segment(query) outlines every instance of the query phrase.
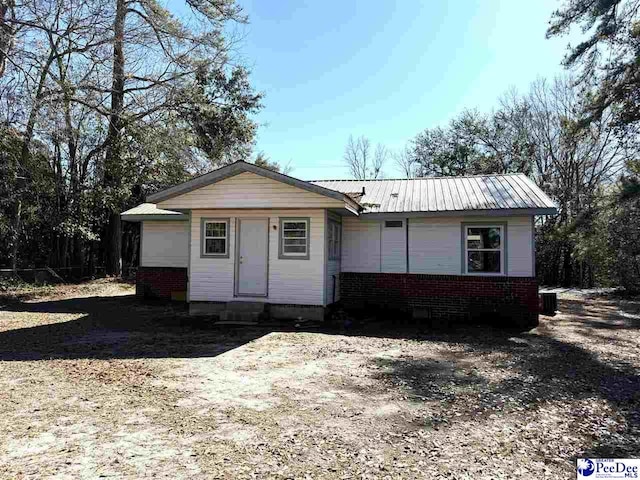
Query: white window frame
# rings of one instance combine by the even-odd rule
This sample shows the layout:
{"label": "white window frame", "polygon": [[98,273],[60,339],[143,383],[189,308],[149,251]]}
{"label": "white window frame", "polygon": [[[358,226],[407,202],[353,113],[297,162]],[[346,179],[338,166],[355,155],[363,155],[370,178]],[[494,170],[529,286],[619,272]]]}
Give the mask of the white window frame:
{"label": "white window frame", "polygon": [[[201,258],[229,258],[229,255],[230,219],[226,218],[202,218],[201,225]],[[206,253],[206,240],[209,239],[218,239],[216,240],[224,239],[225,251],[224,253]],[[206,236],[206,228],[207,224],[225,224],[225,237],[217,236]]]}
{"label": "white window frame", "polygon": [[[465,275],[488,276],[504,276],[506,271],[506,245],[507,231],[506,224],[498,224],[494,223],[490,224],[484,224],[466,223],[462,225],[462,237],[463,247],[462,270]],[[468,253],[471,251],[495,251],[500,252],[500,272],[481,272],[469,271],[468,266]],[[468,248],[468,228],[496,228],[500,230],[500,248]]]}
{"label": "white window frame", "polygon": [[329,260],[341,260],[341,223],[334,220],[329,220],[328,225],[328,244]]}
{"label": "white window frame", "polygon": [[[279,251],[279,259],[289,259],[308,260],[310,252],[310,217],[304,217],[302,218],[280,218]],[[286,237],[289,238],[305,239],[305,252],[285,252],[285,235],[284,237],[285,227],[284,229],[286,223],[305,223],[305,237]]]}

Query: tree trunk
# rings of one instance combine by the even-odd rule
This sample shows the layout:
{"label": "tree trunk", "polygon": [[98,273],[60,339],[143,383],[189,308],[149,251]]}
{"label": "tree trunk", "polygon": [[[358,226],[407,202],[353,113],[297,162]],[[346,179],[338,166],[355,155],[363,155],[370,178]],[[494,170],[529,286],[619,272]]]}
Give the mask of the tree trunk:
{"label": "tree trunk", "polygon": [[121,275],[121,221],[119,213],[120,202],[115,191],[120,187],[122,175],[121,141],[122,133],[122,117],[124,102],[125,68],[124,43],[124,29],[126,13],[126,0],[116,0],[116,12],[114,26],[113,71],[111,101],[111,109],[107,137],[107,144],[104,168],[104,185],[112,196],[108,213],[108,222],[105,234],[105,246],[106,254],[105,265],[107,275]]}
{"label": "tree trunk", "polygon": [[82,239],[79,235],[75,235],[74,239],[74,243],[73,256],[72,266],[77,267],[74,271],[74,276],[79,280],[84,278],[84,265],[85,261],[84,254],[84,247]]}
{"label": "tree trunk", "polygon": [[16,213],[14,228],[14,235],[12,247],[11,264],[12,270],[17,270],[18,262],[18,251],[20,238],[21,220],[22,201],[19,198],[17,202]]}
{"label": "tree trunk", "polygon": [[[44,88],[49,70],[54,58],[54,50],[52,49],[49,54],[47,61],[40,74],[39,80],[34,99],[33,105],[30,111],[24,134],[22,141],[19,167],[25,168],[28,162],[30,151],[30,147],[38,114],[42,105],[44,94]],[[12,257],[11,264],[14,271],[17,267],[20,237],[19,230],[21,227],[21,199],[18,198],[16,206],[15,229],[12,248]]]}
{"label": "tree trunk", "polygon": [[109,217],[107,228],[107,244],[110,248],[107,252],[107,256],[106,273],[109,275],[120,275],[121,271],[121,257],[122,235],[122,225],[119,212],[112,212]]}
{"label": "tree trunk", "polygon": [[571,246],[567,243],[564,248],[563,271],[563,278],[562,287],[568,287],[572,286],[573,278],[572,266],[571,255]]}
{"label": "tree trunk", "polygon": [[9,16],[13,16],[12,14],[14,6],[14,0],[1,0],[0,3],[0,77],[3,76],[5,72],[7,59],[14,41],[15,30],[10,21]]}
{"label": "tree trunk", "polygon": [[95,266],[95,256],[94,252],[95,250],[95,242],[91,240],[89,241],[88,262],[88,274],[90,278],[92,278],[96,275]]}

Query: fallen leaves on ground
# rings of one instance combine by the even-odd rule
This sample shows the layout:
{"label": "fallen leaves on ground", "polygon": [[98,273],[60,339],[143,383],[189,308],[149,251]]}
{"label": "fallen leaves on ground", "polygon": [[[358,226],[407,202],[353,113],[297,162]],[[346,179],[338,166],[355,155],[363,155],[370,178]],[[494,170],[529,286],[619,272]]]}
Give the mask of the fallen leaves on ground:
{"label": "fallen leaves on ground", "polygon": [[541,318],[541,325],[529,333],[516,333],[480,327],[467,327],[446,333],[372,327],[350,332],[290,332],[261,329],[218,329],[186,319],[180,309],[169,305],[140,303],[129,286],[104,281],[75,286],[57,286],[24,302],[15,299],[0,310],[0,474],[3,478],[97,478],[369,478],[573,478],[576,457],[640,457],[640,301],[580,296],[561,298],[559,315]]}

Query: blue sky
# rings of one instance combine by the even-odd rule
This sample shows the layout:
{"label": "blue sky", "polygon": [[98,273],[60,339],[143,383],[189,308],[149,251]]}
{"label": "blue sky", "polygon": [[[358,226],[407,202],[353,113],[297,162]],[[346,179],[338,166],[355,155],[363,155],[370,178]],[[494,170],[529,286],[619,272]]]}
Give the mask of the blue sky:
{"label": "blue sky", "polygon": [[[256,88],[265,93],[264,108],[257,118],[260,124],[255,151],[263,151],[274,161],[292,166],[292,175],[304,179],[349,178],[342,159],[345,145],[350,134],[364,135],[396,152],[421,130],[445,124],[456,114],[469,107],[488,112],[510,86],[524,92],[538,76],[552,77],[564,71],[560,64],[568,42],[567,38],[545,40],[545,32],[551,13],[561,5],[557,0],[520,1],[516,0],[345,1],[326,0],[310,2],[294,1],[238,0],[250,19],[239,48],[243,58],[252,71],[252,80]],[[386,177],[400,176],[390,161],[385,170]]]}

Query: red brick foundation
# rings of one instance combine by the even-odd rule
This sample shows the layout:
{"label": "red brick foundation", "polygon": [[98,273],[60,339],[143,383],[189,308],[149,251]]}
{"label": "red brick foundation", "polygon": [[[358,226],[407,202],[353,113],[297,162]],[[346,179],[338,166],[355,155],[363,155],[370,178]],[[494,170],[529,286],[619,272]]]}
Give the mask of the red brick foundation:
{"label": "red brick foundation", "polygon": [[185,298],[187,287],[187,268],[159,267],[139,267],[136,276],[136,295],[146,297],[168,299],[176,299]]}
{"label": "red brick foundation", "polygon": [[417,316],[461,322],[484,319],[495,320],[502,324],[524,327],[538,325],[538,286],[536,278],[524,277],[493,277],[471,276],[342,272],[340,278],[341,301],[346,308],[396,310]]}

